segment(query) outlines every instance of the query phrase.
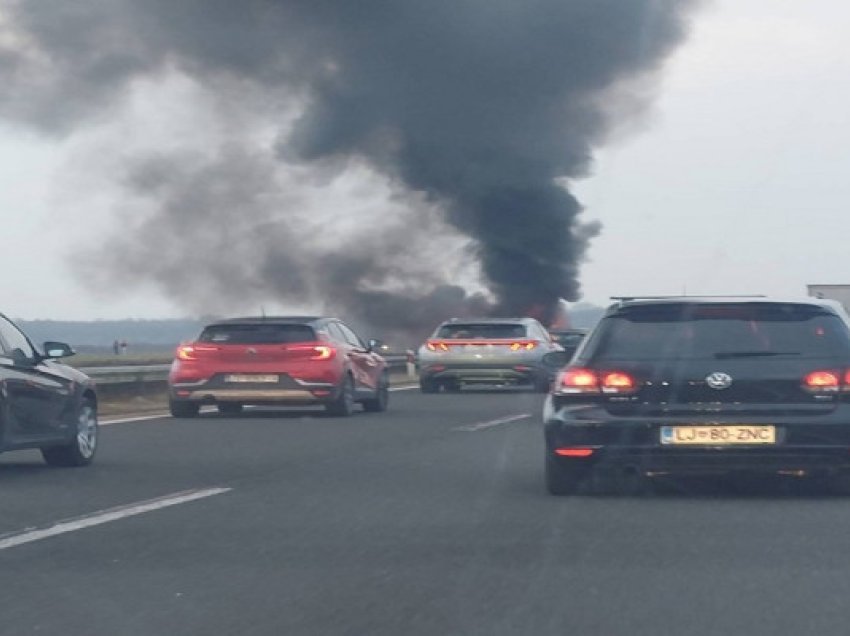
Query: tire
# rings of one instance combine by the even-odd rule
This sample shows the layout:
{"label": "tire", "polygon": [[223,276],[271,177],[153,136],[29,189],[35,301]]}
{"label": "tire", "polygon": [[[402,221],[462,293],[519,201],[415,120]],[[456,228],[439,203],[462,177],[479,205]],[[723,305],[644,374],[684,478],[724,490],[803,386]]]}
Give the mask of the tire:
{"label": "tire", "polygon": [[449,380],[443,383],[443,388],[444,392],[449,393],[457,393],[461,391],[461,383],[457,380]]}
{"label": "tire", "polygon": [[353,378],[347,374],[344,381],[337,398],[332,402],[327,404],[325,408],[329,415],[341,417],[347,417],[353,414],[355,405],[354,396],[354,385]]}
{"label": "tire", "polygon": [[217,405],[217,409],[219,414],[223,415],[232,416],[236,416],[240,415],[243,411],[243,405],[239,403],[229,403],[225,402]]}
{"label": "tire", "polygon": [[196,417],[199,413],[199,405],[196,403],[185,401],[181,401],[169,400],[169,409],[172,416],[176,418],[191,418]]}
{"label": "tire", "polygon": [[362,403],[365,411],[370,412],[383,412],[387,410],[389,399],[389,379],[385,374],[381,379],[375,397],[363,401]]}
{"label": "tire", "polygon": [[438,389],[438,385],[434,381],[430,379],[420,378],[420,389],[421,393],[426,394],[432,394],[437,393]]}
{"label": "tire", "polygon": [[96,403],[91,398],[84,398],[79,405],[77,413],[77,428],[73,440],[68,445],[43,448],[40,450],[46,463],[51,466],[64,467],[78,467],[90,465],[96,455],[99,429]]}
{"label": "tire", "polygon": [[575,467],[567,466],[550,452],[547,451],[545,460],[544,471],[546,487],[549,494],[557,496],[563,496],[576,494],[584,481],[586,474],[584,469]]}

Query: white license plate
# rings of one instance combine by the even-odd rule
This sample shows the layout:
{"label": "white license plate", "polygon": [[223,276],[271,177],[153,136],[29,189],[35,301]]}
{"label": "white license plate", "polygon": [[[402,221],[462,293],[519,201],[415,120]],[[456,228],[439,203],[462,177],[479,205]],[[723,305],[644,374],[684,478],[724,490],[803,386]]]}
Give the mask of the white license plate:
{"label": "white license plate", "polygon": [[230,383],[276,383],[280,380],[278,375],[260,374],[234,374],[230,375],[226,375],[223,381]]}
{"label": "white license plate", "polygon": [[701,425],[697,426],[661,426],[661,443],[665,445],[708,445],[712,446],[731,445],[744,445],[748,444],[759,445],[768,445],[776,443],[776,430],[774,425]]}

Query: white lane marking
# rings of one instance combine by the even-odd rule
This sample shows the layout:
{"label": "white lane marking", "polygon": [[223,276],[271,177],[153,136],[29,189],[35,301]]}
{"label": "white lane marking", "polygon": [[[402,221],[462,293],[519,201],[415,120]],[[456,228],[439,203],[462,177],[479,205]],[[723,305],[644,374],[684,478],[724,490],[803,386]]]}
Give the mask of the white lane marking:
{"label": "white lane marking", "polygon": [[456,431],[473,432],[501,425],[515,422],[531,418],[533,414],[527,413],[499,418],[492,420],[457,427],[451,430]]}
{"label": "white lane marking", "polygon": [[392,386],[388,389],[392,392],[397,391],[405,391],[417,389],[420,387],[417,385],[405,385],[403,386]]}
{"label": "white lane marking", "polygon": [[156,419],[171,418],[167,413],[160,413],[162,414],[129,417],[105,420],[98,421],[100,426],[107,426],[115,424],[127,423],[134,422],[152,420]]}
{"label": "white lane marking", "polygon": [[[128,423],[160,419],[173,419],[171,415],[164,410],[161,414],[155,414],[143,415],[109,419],[99,421],[99,426],[107,426],[115,424]],[[216,412],[216,408],[209,406],[205,406],[200,409],[200,413],[211,413]]]}
{"label": "white lane marking", "polygon": [[[107,419],[99,422],[99,426],[107,426],[115,424],[119,424],[153,420],[160,419],[172,419],[171,415],[166,412],[161,412],[163,413]],[[394,386],[389,388],[390,392],[406,391],[418,389],[419,385],[405,385],[403,386]],[[215,412],[215,407],[202,407],[201,413]]]}
{"label": "white lane marking", "polygon": [[209,488],[179,492],[158,498],[105,510],[74,519],[58,523],[47,528],[39,529],[29,529],[0,539],[0,550],[6,549],[67,533],[76,531],[164,508],[181,504],[229,492],[232,488]]}

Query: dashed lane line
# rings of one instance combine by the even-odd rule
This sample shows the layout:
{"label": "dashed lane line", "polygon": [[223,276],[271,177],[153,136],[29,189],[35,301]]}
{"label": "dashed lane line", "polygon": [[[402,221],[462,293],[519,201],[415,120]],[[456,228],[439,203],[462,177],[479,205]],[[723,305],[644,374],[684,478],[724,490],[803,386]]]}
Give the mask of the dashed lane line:
{"label": "dashed lane line", "polygon": [[490,420],[456,427],[452,429],[453,431],[464,432],[474,432],[487,429],[498,426],[524,420],[532,418],[532,414],[528,413],[523,413]]}
{"label": "dashed lane line", "polygon": [[53,537],[116,521],[122,519],[189,502],[210,497],[228,492],[233,489],[217,487],[213,488],[189,490],[131,504],[100,511],[70,520],[59,522],[49,527],[40,529],[27,529],[23,531],[0,537],[0,550],[7,549]]}

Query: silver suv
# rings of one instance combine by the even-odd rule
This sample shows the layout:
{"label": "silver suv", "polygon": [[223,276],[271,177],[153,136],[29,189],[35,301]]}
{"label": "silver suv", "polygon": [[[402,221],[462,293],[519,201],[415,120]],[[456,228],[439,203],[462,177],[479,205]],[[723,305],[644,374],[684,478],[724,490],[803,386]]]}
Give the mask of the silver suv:
{"label": "silver suv", "polygon": [[527,385],[542,393],[548,391],[553,376],[563,356],[563,350],[537,320],[531,318],[477,319],[453,319],[441,324],[419,350],[420,386],[423,393],[434,393],[440,390],[455,391],[469,385],[500,385],[504,386]]}

